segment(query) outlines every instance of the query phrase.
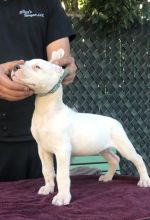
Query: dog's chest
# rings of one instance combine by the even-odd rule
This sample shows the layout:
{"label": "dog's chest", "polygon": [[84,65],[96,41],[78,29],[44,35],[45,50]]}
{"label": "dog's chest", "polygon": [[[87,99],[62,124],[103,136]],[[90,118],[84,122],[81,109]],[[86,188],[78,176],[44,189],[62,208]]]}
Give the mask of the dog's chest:
{"label": "dog's chest", "polygon": [[41,115],[34,113],[32,119],[32,124],[31,129],[33,136],[36,140],[38,144],[50,151],[54,152],[56,147],[61,145],[61,144],[63,141],[65,135],[64,134],[64,118],[62,114],[54,115],[53,116],[48,113],[43,115]]}

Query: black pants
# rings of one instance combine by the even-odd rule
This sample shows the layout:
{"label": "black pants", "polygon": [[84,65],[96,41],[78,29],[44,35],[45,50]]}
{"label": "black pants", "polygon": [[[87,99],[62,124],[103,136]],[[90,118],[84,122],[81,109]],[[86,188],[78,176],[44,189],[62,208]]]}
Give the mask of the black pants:
{"label": "black pants", "polygon": [[23,142],[0,142],[0,181],[9,181],[22,179],[37,178],[42,176],[41,162],[38,155],[37,145],[35,141],[25,141]]}

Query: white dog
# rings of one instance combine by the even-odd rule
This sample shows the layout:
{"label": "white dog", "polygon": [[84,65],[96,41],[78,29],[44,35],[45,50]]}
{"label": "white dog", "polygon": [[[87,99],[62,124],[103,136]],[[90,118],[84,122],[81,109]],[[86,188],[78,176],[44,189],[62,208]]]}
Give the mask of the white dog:
{"label": "white dog", "polygon": [[[50,62],[39,59],[34,59],[27,62],[23,65],[15,66],[12,72],[12,79],[17,82],[28,86],[37,94],[35,104],[35,108],[32,120],[32,124],[31,131],[38,144],[38,150],[42,165],[42,170],[46,184],[40,188],[38,193],[46,195],[54,192],[54,178],[55,176],[53,164],[53,154],[56,154],[57,166],[57,174],[56,176],[58,188],[58,194],[52,199],[52,204],[60,206],[69,204],[71,199],[70,188],[70,182],[69,171],[71,155],[93,155],[100,154],[108,161],[109,169],[106,175],[100,176],[99,181],[106,182],[112,180],[114,174],[120,158],[109,150],[112,146],[125,158],[133,162],[139,173],[140,179],[137,186],[144,187],[150,187],[150,180],[144,163],[142,158],[135,150],[128,138],[121,124],[116,120],[112,118],[99,115],[84,113],[76,113],[63,103],[62,98],[62,87],[61,82],[63,79],[65,72],[62,68]],[[63,50],[53,53],[53,59],[63,56]]]}

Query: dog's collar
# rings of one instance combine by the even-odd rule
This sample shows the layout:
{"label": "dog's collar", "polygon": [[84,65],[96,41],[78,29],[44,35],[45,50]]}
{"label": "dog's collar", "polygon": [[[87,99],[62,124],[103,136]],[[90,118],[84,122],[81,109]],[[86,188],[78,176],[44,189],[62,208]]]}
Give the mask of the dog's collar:
{"label": "dog's collar", "polygon": [[65,71],[64,72],[62,76],[60,77],[58,81],[50,91],[46,93],[44,93],[38,94],[41,96],[45,96],[47,94],[51,94],[55,93],[60,86],[60,85],[65,77],[69,74],[69,69],[67,68],[63,70]]}
{"label": "dog's collar", "polygon": [[68,75],[69,71],[67,67],[65,70],[64,68],[64,73],[63,74],[59,79],[56,85],[54,85],[54,87],[47,93],[52,93],[56,92],[63,80],[67,75]]}
{"label": "dog's collar", "polygon": [[56,85],[54,85],[54,87],[47,93],[51,93],[51,94],[55,92],[56,92],[63,80],[69,73],[69,69],[67,67],[65,70],[64,68],[64,73],[63,74],[59,79]]}

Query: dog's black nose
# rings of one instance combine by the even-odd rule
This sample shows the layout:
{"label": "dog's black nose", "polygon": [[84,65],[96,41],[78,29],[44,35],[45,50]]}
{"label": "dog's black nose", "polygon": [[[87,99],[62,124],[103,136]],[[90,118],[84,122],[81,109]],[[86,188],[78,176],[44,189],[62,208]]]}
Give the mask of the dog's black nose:
{"label": "dog's black nose", "polygon": [[15,72],[19,69],[21,68],[19,64],[15,64],[17,65],[14,65],[13,70]]}

